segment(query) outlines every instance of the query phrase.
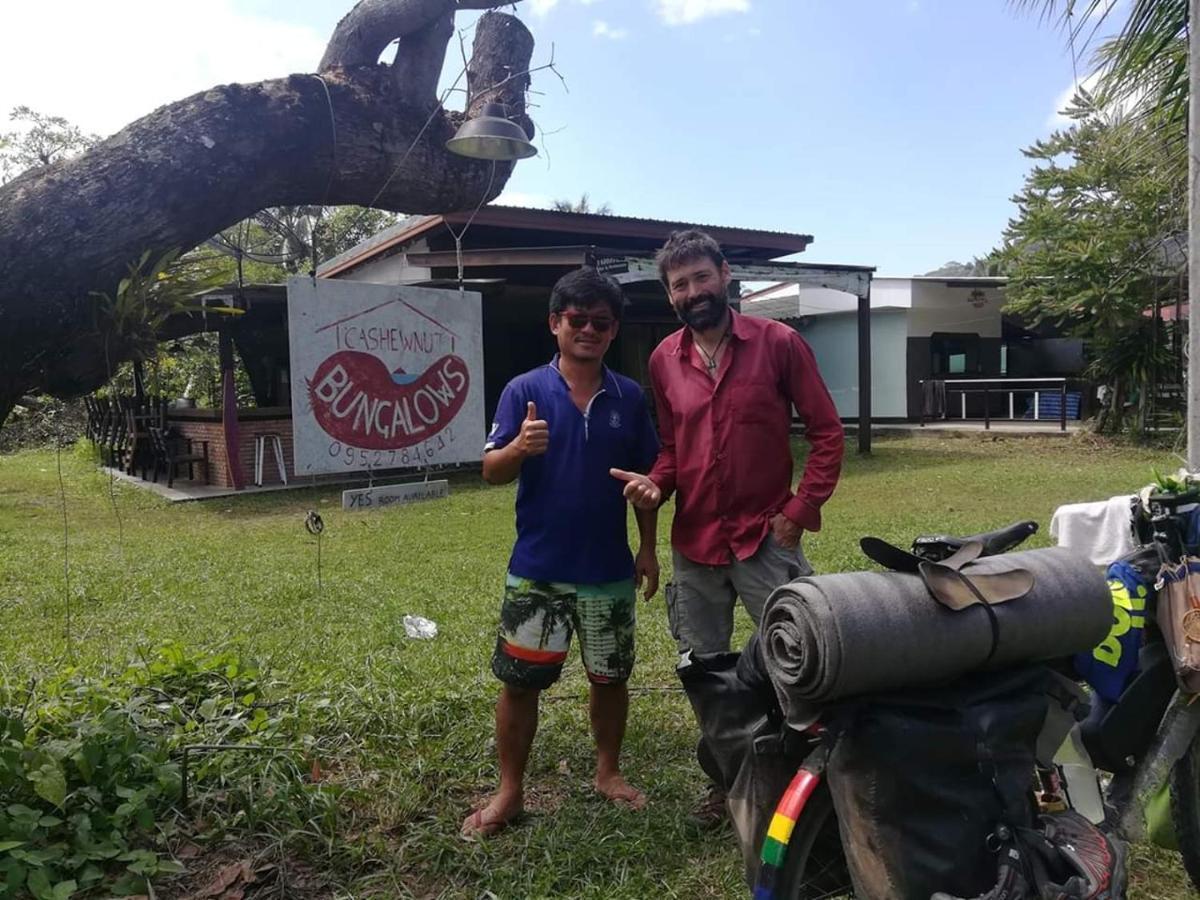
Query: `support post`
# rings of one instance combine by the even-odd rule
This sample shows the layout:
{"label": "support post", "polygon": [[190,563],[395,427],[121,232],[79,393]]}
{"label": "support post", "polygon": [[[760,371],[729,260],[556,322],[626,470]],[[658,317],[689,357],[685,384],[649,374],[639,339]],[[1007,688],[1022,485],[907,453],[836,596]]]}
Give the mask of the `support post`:
{"label": "support post", "polygon": [[219,358],[222,382],[222,421],[223,441],[227,457],[230,479],[235,490],[241,490],[244,486],[244,478],[240,468],[239,449],[240,440],[235,379],[235,360],[232,336],[227,326],[223,324],[218,328],[219,346]]}
{"label": "support post", "polygon": [[1198,157],[1200,138],[1200,40],[1194,39],[1200,27],[1200,0],[1189,0],[1189,33],[1194,37],[1189,42],[1189,76],[1190,88],[1188,144],[1189,216],[1188,259],[1188,334],[1187,397],[1187,462],[1189,471],[1200,469],[1200,329],[1192,320],[1200,308],[1200,183],[1200,161]]}
{"label": "support post", "polygon": [[868,455],[871,451],[871,401],[872,393],[871,342],[870,281],[868,281],[866,293],[858,297],[857,315],[858,335],[858,453]]}

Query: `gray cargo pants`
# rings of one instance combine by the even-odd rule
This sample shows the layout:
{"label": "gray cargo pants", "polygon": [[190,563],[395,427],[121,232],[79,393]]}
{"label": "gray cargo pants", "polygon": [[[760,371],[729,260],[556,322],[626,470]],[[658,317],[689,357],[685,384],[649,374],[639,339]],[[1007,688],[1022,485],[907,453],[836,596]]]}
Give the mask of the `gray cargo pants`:
{"label": "gray cargo pants", "polygon": [[769,531],[755,554],[747,560],[712,566],[695,562],[673,551],[674,574],[665,591],[670,630],[677,643],[680,653],[691,650],[699,655],[729,651],[733,631],[735,603],[738,597],[756,625],[760,622],[767,597],[777,586],[813,572],[800,546],[789,550],[780,546]]}

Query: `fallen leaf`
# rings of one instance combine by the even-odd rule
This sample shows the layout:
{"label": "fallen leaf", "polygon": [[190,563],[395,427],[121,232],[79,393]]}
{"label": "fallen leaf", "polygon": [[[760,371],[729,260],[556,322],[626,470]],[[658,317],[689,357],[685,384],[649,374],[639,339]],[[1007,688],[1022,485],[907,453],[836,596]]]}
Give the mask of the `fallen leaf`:
{"label": "fallen leaf", "polygon": [[192,895],[193,900],[205,900],[205,898],[218,898],[218,900],[243,900],[244,894],[244,886],[254,883],[257,879],[249,860],[243,860],[223,867],[211,882],[198,892]]}

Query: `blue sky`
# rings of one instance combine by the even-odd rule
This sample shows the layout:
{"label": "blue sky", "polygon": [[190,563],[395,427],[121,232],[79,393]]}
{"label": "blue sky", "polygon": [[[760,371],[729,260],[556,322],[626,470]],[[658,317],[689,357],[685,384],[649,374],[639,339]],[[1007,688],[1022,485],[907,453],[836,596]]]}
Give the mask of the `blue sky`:
{"label": "blue sky", "polygon": [[[910,274],[985,252],[998,242],[1027,166],[1020,149],[1049,132],[1074,76],[1063,33],[1001,0],[526,0],[517,7],[538,41],[534,64],[548,61],[551,43],[569,91],[548,71],[535,75],[538,109],[533,110],[548,154],[519,164],[504,199],[532,206],[583,193],[621,214],[813,233],[807,260],[875,265],[882,274]],[[205,3],[125,0],[114,8],[78,0],[52,0],[4,13],[8,38],[0,41],[0,109],[22,102],[72,119],[104,135],[155,107],[217,82],[255,79],[314,69],[326,37],[353,0],[211,0]],[[88,60],[89,77],[81,83],[77,69],[59,78],[43,55],[52,46],[58,59]],[[448,77],[460,66],[452,53]],[[105,28],[116,43],[105,49]]]}

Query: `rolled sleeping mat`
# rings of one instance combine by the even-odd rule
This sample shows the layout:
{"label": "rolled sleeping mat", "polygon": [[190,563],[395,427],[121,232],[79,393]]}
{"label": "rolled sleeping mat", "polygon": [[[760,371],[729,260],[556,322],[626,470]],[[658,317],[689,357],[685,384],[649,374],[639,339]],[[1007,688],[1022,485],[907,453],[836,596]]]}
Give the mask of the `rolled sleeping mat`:
{"label": "rolled sleeping mat", "polygon": [[761,624],[763,656],[773,684],[793,726],[801,727],[812,720],[811,707],[853,696],[938,683],[967,672],[996,669],[1062,657],[1094,648],[1111,628],[1112,600],[1104,576],[1087,558],[1059,547],[982,557],[961,570],[967,577],[1025,570],[1033,575],[1033,586],[1023,597],[993,604],[976,603],[956,611],[937,601],[919,575],[896,572],[861,572],[799,578],[776,589],[768,599]]}

